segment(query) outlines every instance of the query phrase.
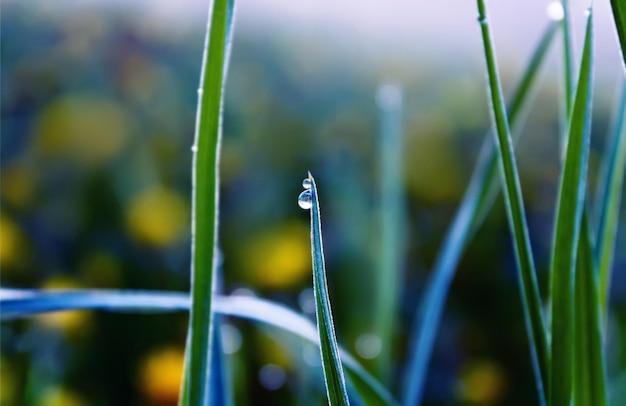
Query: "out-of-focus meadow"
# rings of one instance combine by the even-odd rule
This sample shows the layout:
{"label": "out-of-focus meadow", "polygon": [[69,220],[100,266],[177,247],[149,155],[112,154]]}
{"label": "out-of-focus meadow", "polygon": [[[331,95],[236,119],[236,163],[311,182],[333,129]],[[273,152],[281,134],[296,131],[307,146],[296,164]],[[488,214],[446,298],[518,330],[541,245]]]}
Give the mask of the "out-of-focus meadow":
{"label": "out-of-focus meadow", "polygon": [[[248,12],[236,29],[227,83],[221,163],[220,228],[224,293],[260,295],[313,315],[308,219],[295,202],[308,169],[315,175],[320,193],[328,275],[338,340],[370,368],[379,343],[370,335],[380,236],[380,122],[374,93],[386,79],[402,85],[405,103],[403,162],[406,213],[400,322],[393,348],[395,378],[402,372],[408,330],[443,235],[462,196],[489,122],[478,29],[459,33],[459,41],[471,44],[463,52],[413,37],[420,58],[389,49],[368,55],[348,52],[350,41],[312,30],[262,32]],[[104,288],[184,291],[189,287],[191,152],[205,18],[148,19],[133,7],[74,2],[63,10],[46,1],[8,2],[2,9],[2,78],[0,259],[2,287],[37,288]],[[90,312],[67,312],[2,324],[1,405],[176,405],[187,327],[187,314],[131,315]],[[462,260],[449,297],[430,368],[425,396],[426,404],[535,404],[535,391],[509,233],[502,204],[499,200]],[[317,404],[325,400],[317,351],[287,336],[243,321],[225,319],[221,330],[237,404]],[[559,86],[557,58],[553,58],[540,85],[516,152],[542,291],[547,293],[547,269],[558,178]],[[626,212],[622,209],[616,252],[609,334],[609,377],[626,369]],[[609,129],[619,76],[600,66],[595,102],[590,177],[592,190],[605,135]],[[518,57],[508,48],[500,65],[507,91],[516,79],[547,18],[541,14]],[[510,35],[495,17],[496,37]]]}

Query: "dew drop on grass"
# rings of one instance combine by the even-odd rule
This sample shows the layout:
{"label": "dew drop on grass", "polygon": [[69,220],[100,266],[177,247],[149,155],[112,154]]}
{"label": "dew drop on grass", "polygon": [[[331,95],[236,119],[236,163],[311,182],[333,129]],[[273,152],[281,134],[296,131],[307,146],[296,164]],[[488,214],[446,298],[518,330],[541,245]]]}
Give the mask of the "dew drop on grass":
{"label": "dew drop on grass", "polygon": [[195,145],[192,145],[191,150],[193,152],[197,152],[198,150],[198,149],[197,145],[193,144]]}
{"label": "dew drop on grass", "polygon": [[358,337],[355,344],[356,352],[363,358],[368,359],[372,359],[379,355],[382,347],[382,342],[380,338],[376,335],[371,333],[365,333]]}
{"label": "dew drop on grass", "polygon": [[402,104],[403,97],[401,88],[397,85],[393,83],[388,83],[380,86],[377,91],[376,98],[377,103],[379,107],[384,110],[396,110],[400,108]]}
{"label": "dew drop on grass", "polygon": [[241,347],[242,339],[241,333],[238,328],[228,323],[225,323],[220,326],[220,330],[222,341],[223,350],[225,354],[233,354],[237,352]]}
{"label": "dew drop on grass", "polygon": [[286,379],[286,375],[284,369],[279,366],[271,364],[266,364],[268,365],[263,366],[259,372],[259,380],[264,387],[270,390],[276,390],[282,387]]}
{"label": "dew drop on grass", "polygon": [[564,10],[562,5],[560,1],[552,1],[547,7],[546,12],[549,18],[553,20],[554,21],[559,21],[563,19],[564,17]]}
{"label": "dew drop on grass", "polygon": [[305,190],[299,195],[298,200],[298,205],[303,209],[307,210],[311,209],[312,205],[312,200],[311,191],[309,190]]}
{"label": "dew drop on grass", "polygon": [[308,178],[304,178],[302,182],[302,187],[305,189],[311,189],[311,182],[310,178],[306,177]]}
{"label": "dew drop on grass", "polygon": [[298,298],[298,302],[301,309],[305,312],[309,314],[314,314],[316,309],[316,305],[315,301],[314,292],[312,288],[306,288],[300,292]]}

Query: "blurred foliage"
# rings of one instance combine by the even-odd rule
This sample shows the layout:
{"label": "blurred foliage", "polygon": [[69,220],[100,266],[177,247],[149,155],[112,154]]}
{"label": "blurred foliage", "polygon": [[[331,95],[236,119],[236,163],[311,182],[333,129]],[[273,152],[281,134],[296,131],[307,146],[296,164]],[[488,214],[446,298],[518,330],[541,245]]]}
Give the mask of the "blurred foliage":
{"label": "blurred foliage", "polygon": [[[132,12],[90,4],[65,11],[13,2],[2,7],[2,76],[0,260],[2,287],[71,287],[188,290],[191,151],[203,26],[174,27],[147,22]],[[303,40],[301,47],[242,29],[236,35],[227,86],[221,165],[220,242],[223,254],[224,292],[264,295],[298,309],[311,285],[307,217],[296,206],[301,180],[310,169],[319,182],[330,290],[339,342],[357,355],[356,341],[371,329],[371,312],[353,313],[352,308],[371,309],[377,249],[378,165],[377,115],[374,95],[377,84],[391,73],[404,85],[407,98],[404,161],[409,231],[400,324],[394,349],[396,379],[402,371],[407,330],[432,261],[464,189],[482,137],[489,124],[480,64],[458,66],[451,59],[398,70],[392,61],[366,67]],[[1,404],[6,405],[176,405],[187,325],[186,315],[129,315],[73,312],[2,324]],[[447,306],[427,382],[426,404],[533,404],[534,388],[507,224],[498,204],[462,260]],[[237,404],[317,403],[323,387],[319,385],[319,366],[305,349],[271,331],[265,332],[238,320],[232,327],[244,337],[229,356]],[[532,237],[545,293],[545,277],[557,178],[557,88],[551,79],[537,96],[518,154]],[[626,331],[626,272],[616,272],[609,344],[611,377],[626,367],[626,351],[618,337]],[[606,107],[613,95],[600,93],[593,136],[592,177],[610,113]],[[276,391],[263,386],[258,373],[268,363],[284,369],[287,378]],[[616,268],[624,270],[626,263],[625,237],[618,237]],[[514,76],[520,68],[505,66],[505,77]],[[364,354],[363,364],[371,368],[371,354]]]}

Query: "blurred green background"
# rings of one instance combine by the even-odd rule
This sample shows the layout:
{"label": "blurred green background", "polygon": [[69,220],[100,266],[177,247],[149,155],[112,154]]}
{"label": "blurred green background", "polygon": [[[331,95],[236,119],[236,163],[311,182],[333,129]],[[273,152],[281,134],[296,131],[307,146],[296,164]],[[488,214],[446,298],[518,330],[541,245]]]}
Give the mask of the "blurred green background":
{"label": "blurred green background", "polygon": [[[397,26],[405,44],[393,40],[394,23],[370,26],[364,41],[318,22],[325,17],[309,9],[312,20],[300,27],[291,5],[283,15],[241,2],[227,82],[221,164],[220,231],[225,293],[258,295],[283,303],[312,317],[308,216],[295,202],[308,169],[315,175],[320,192],[329,283],[339,341],[370,369],[378,347],[371,335],[379,236],[380,175],[379,116],[374,96],[379,85],[389,79],[402,86],[405,99],[403,165],[407,215],[403,278],[391,389],[397,391],[404,364],[409,327],[442,237],[462,196],[489,121],[477,25],[472,6],[458,32],[443,20],[441,27],[457,46],[436,35],[437,23],[424,28],[435,37],[410,37],[407,15]],[[191,150],[206,5],[190,1],[190,12],[145,11],[157,5],[68,1],[58,3],[8,1],[1,14],[1,174],[0,259],[2,286],[24,288],[90,288],[187,290],[189,283],[189,247]],[[187,325],[186,314],[144,315],[68,312],[1,324],[1,405],[176,405]],[[537,403],[507,223],[500,199],[460,264],[445,311],[429,373],[425,398],[427,404],[524,405]],[[320,404],[325,402],[317,352],[291,337],[238,320],[222,319],[222,332],[237,404]],[[547,293],[546,274],[558,177],[559,53],[555,51],[532,106],[517,153],[542,292]],[[622,210],[616,253],[608,343],[609,377],[625,383],[626,353],[626,213]],[[507,20],[515,18],[501,6],[493,17],[496,38],[504,38],[501,66],[506,91],[511,87],[547,21],[543,14],[527,16],[535,21],[522,31],[515,24],[507,31]],[[619,82],[619,70],[606,45],[599,45],[590,174],[592,189]],[[548,2],[534,1],[532,7],[542,9]]]}

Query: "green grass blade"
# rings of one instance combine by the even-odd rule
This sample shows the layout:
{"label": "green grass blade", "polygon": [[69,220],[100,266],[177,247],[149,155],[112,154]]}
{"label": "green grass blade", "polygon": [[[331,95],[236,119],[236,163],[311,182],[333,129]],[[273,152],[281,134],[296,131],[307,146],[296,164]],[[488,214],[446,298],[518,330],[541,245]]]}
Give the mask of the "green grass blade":
{"label": "green grass blade", "polygon": [[611,0],[611,5],[619,40],[622,55],[624,63],[624,69],[626,69],[626,2],[623,0]]}
{"label": "green grass blade", "polygon": [[506,210],[513,239],[525,319],[530,341],[531,353],[537,381],[538,392],[540,403],[544,402],[544,391],[547,376],[548,354],[548,345],[545,325],[541,309],[541,304],[523,203],[521,189],[505,107],[489,27],[484,0],[478,0],[479,21],[483,40],[488,77],[489,89],[495,132],[494,142],[499,153],[500,170]]}
{"label": "green grass blade", "polygon": [[563,17],[561,21],[563,40],[563,55],[564,81],[565,119],[566,117],[565,123],[568,123],[572,108],[573,95],[575,90],[574,87],[574,73],[573,50],[569,6],[569,0],[562,0],[561,2],[563,9]]}
{"label": "green grass blade", "polygon": [[598,271],[600,283],[599,293],[603,316],[606,320],[608,308],[611,275],[621,196],[623,189],[624,174],[626,167],[626,79],[622,86],[622,91],[611,136],[607,139],[600,176],[597,209],[599,214],[596,235],[595,258],[598,265]]}
{"label": "green grass blade", "polygon": [[376,305],[374,315],[374,333],[381,339],[382,345],[381,351],[375,361],[378,372],[378,377],[384,382],[389,383],[391,371],[391,363],[394,333],[400,293],[399,283],[402,278],[402,266],[404,254],[404,218],[402,170],[402,139],[403,135],[402,120],[402,90],[395,84],[384,84],[378,89],[377,100],[381,116],[380,140],[381,166],[381,203],[380,210],[381,216],[380,253],[376,287]]}
{"label": "green grass blade", "polygon": [[318,197],[316,185],[313,177],[309,172],[310,188],[309,192],[312,206],[310,210],[311,218],[311,243],[313,270],[313,282],[316,305],[316,315],[320,341],[322,363],[328,398],[330,405],[349,405],[344,377],[339,355],[331,309],[327,284],[321,232],[321,223]]}
{"label": "green grass blade", "polygon": [[[159,312],[188,311],[190,304],[189,295],[185,293],[150,291],[124,291],[85,289],[66,291],[52,291],[0,289],[0,319],[4,321],[24,318],[43,313],[59,311],[88,309],[121,312],[149,313]],[[268,325],[291,333],[307,341],[319,346],[319,336],[315,325],[298,313],[285,307],[266,300],[252,297],[236,296],[227,297],[215,295],[213,299],[213,311],[224,315],[243,318]],[[353,388],[368,405],[392,405],[397,404],[392,395],[347,352],[339,347],[341,359]]]}
{"label": "green grass blade", "polygon": [[217,234],[219,173],[218,168],[221,129],[223,94],[233,17],[233,0],[215,0],[211,2],[201,73],[196,124],[192,175],[193,179],[192,212],[192,251],[191,284],[192,304],[189,321],[189,347],[186,352],[185,369],[180,405],[205,405],[209,403],[209,379],[211,363],[212,325],[211,303]]}
{"label": "green grass blade", "polygon": [[574,358],[575,362],[574,371],[574,405],[579,406],[599,406],[607,404],[606,368],[604,355],[600,306],[597,275],[594,269],[592,247],[590,238],[587,212],[584,210],[581,222],[580,239],[578,246],[577,263],[575,281],[575,311]]}
{"label": "green grass blade", "polygon": [[572,393],[572,376],[574,321],[574,280],[578,242],[581,229],[581,219],[585,204],[586,175],[589,151],[592,92],[592,19],[591,10],[588,19],[579,79],[569,126],[564,165],[560,183],[551,265],[552,333],[550,385],[550,405],[559,406],[569,406]]}
{"label": "green grass blade", "polygon": [[[446,234],[442,247],[439,251],[433,267],[432,276],[425,289],[425,293],[414,321],[409,342],[409,360],[405,374],[403,389],[403,405],[411,405],[420,404],[432,350],[448,292],[460,258],[468,242],[482,224],[486,214],[490,211],[496,196],[500,189],[496,156],[491,133],[487,134],[468,187],[461,204]],[[532,94],[531,90],[538,76],[539,69],[542,65],[559,26],[557,22],[553,22],[544,33],[530,60],[530,62],[513,94],[508,112],[510,125],[514,128],[520,125],[523,117],[521,113],[530,102]]]}

